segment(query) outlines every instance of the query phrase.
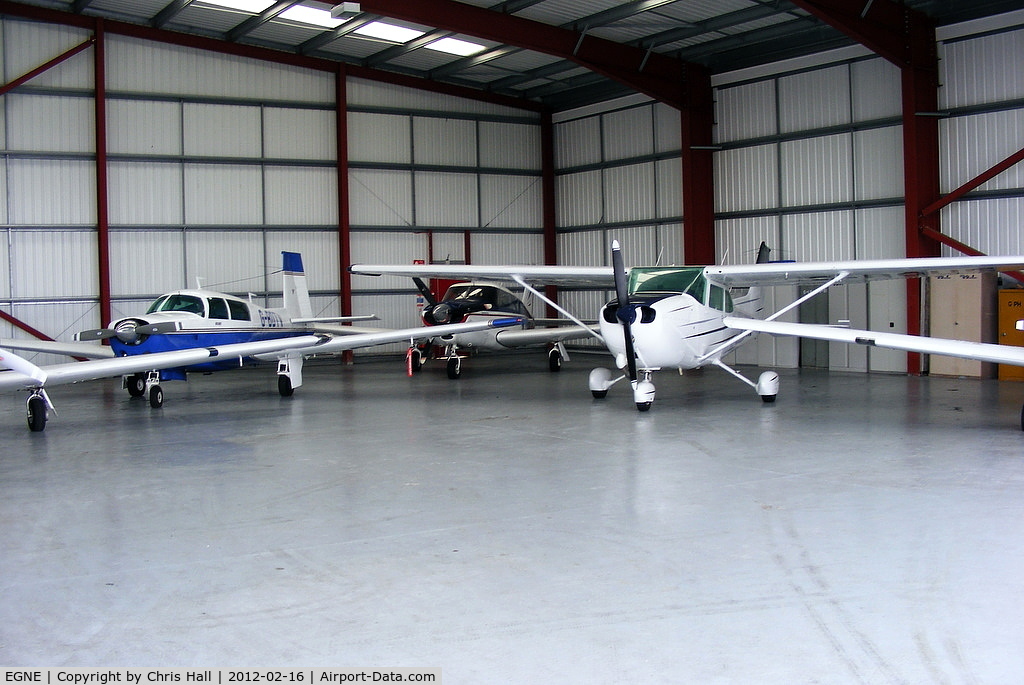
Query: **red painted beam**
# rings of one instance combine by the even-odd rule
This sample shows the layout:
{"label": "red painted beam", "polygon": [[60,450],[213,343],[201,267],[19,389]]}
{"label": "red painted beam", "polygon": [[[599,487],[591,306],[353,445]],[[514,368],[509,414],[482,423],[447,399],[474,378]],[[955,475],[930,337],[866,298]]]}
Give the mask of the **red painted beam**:
{"label": "red painted beam", "polygon": [[922,216],[927,216],[940,210],[958,200],[968,193],[1011,167],[1024,160],[1024,148],[977,176],[942,198],[926,207],[922,211]]}
{"label": "red painted beam", "polygon": [[94,42],[94,38],[89,38],[84,42],[67,51],[8,83],[0,87],[0,97],[17,87],[46,72],[74,56],[82,52],[92,46]]}
{"label": "red painted beam", "polygon": [[[984,253],[966,244],[951,237],[928,228],[925,228],[921,230],[930,238],[960,252],[969,256],[986,256]],[[1024,273],[1016,271],[1003,271],[1008,275],[1024,284]]]}
{"label": "red painted beam", "polygon": [[570,30],[450,0],[365,0],[360,3],[362,11],[464,34],[519,47],[570,60],[658,100],[681,109],[687,106],[687,98],[683,62],[661,54]]}
{"label": "red painted beam", "polygon": [[681,162],[682,166],[683,244],[685,263],[693,265],[707,265],[716,263],[716,247],[714,225],[713,139],[714,110],[713,93],[709,71],[703,67],[695,65],[687,65],[687,86],[689,90],[690,106],[681,111]]}
{"label": "red painted beam", "polygon": [[96,25],[94,59],[94,76],[95,88],[94,99],[95,149],[98,267],[99,289],[100,325],[104,326],[112,319],[109,234],[109,214],[107,148],[106,97],[105,74],[105,43],[104,20],[98,19]]}
{"label": "red painted beam", "polygon": [[790,0],[796,5],[822,21],[841,31],[879,55],[901,67],[913,65],[914,60],[913,50],[906,38],[906,29],[912,23],[921,22],[920,13],[889,0]]}

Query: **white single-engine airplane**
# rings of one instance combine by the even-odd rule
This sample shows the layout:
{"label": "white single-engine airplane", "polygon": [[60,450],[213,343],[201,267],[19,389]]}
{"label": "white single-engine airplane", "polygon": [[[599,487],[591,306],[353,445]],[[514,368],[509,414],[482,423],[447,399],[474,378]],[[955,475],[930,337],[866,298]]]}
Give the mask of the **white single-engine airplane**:
{"label": "white single-engine airplane", "polygon": [[[302,361],[307,357],[425,337],[423,327],[400,330],[366,329],[357,333],[333,324],[376,317],[313,317],[300,254],[283,252],[284,308],[266,309],[231,295],[209,290],[182,290],[160,296],[143,315],[120,318],[103,329],[85,331],[75,336],[80,340],[110,340],[110,348],[86,342],[71,343],[16,339],[0,339],[0,363],[0,367],[10,369],[0,373],[0,390],[13,389],[28,390],[27,419],[31,431],[42,431],[53,406],[44,388],[122,375],[124,386],[132,397],[148,396],[152,408],[163,406],[162,380],[185,380],[188,372],[209,372],[261,361],[276,361],[279,394],[289,397],[302,383]],[[494,318],[438,327],[431,335],[447,335],[520,325],[519,317]],[[89,358],[85,361],[39,367],[8,349],[56,353]]]}
{"label": "white single-engine airplane", "polygon": [[[421,317],[427,327],[423,334],[431,336],[425,343],[410,346],[406,358],[408,373],[419,371],[425,361],[434,357],[445,361],[447,374],[450,379],[460,379],[463,359],[470,354],[479,351],[497,351],[535,346],[549,346],[548,355],[549,371],[559,372],[563,360],[569,360],[563,341],[585,338],[595,334],[594,328],[564,320],[534,319],[526,305],[517,294],[498,283],[481,281],[464,282],[451,285],[441,300],[437,299],[422,279],[414,276],[413,280],[427,304],[422,308]],[[446,335],[441,333],[439,327],[460,322],[480,321],[518,316],[523,321],[519,327],[487,330]],[[350,272],[363,275],[381,275],[353,265]],[[442,350],[438,355],[433,354],[436,348]]]}
{"label": "white single-engine airplane", "polygon": [[[1010,346],[778,321],[782,315],[837,284],[966,272],[1019,270],[1024,264],[1024,256],[898,259],[803,263],[766,263],[764,245],[753,265],[634,267],[627,272],[617,240],[612,242],[612,267],[512,266],[447,266],[358,265],[350,268],[354,272],[426,277],[487,279],[493,281],[513,281],[548,301],[532,284],[613,287],[617,296],[599,311],[600,337],[625,373],[616,377],[607,369],[593,369],[588,383],[594,398],[604,398],[611,386],[626,377],[631,380],[635,405],[639,411],[649,410],[654,400],[653,372],[664,368],[693,369],[714,364],[753,388],[766,403],[774,401],[779,389],[779,374],[766,370],[755,383],[724,363],[721,359],[760,332],[778,336],[796,336],[1024,366],[1024,348]],[[759,288],[782,285],[815,285],[812,291],[764,318]],[[552,306],[571,318],[571,314],[549,301]]]}

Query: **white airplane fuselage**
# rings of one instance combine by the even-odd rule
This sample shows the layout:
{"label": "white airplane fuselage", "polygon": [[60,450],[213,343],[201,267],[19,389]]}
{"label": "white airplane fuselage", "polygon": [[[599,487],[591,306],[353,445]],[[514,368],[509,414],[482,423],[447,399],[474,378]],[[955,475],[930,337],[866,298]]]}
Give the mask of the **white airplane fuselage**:
{"label": "white airplane fuselage", "polygon": [[[725,313],[698,302],[693,296],[685,294],[646,294],[642,296],[631,296],[630,303],[640,304],[636,319],[631,326],[638,366],[643,369],[679,368],[694,369],[712,361],[705,357],[708,352],[740,333],[723,325]],[[617,300],[603,306],[599,319],[601,333],[608,348],[617,359],[626,354],[623,326],[616,318]]]}

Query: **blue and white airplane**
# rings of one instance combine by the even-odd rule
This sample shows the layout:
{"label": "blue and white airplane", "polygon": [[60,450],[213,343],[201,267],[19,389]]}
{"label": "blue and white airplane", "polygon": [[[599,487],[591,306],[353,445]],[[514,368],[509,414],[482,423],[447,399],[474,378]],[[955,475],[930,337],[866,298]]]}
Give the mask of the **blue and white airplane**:
{"label": "blue and white airplane", "polygon": [[[289,397],[302,383],[302,361],[307,357],[426,337],[423,327],[398,330],[359,330],[333,324],[377,318],[372,316],[348,317],[313,317],[301,257],[298,253],[283,252],[284,307],[273,310],[225,293],[201,289],[176,291],[159,297],[144,314],[114,320],[106,328],[83,331],[76,336],[78,343],[0,339],[0,366],[10,369],[0,373],[0,389],[28,390],[27,419],[30,431],[42,431],[53,406],[44,388],[122,375],[124,386],[132,397],[148,396],[152,408],[163,406],[162,380],[186,380],[188,372],[207,372],[233,368],[261,361],[276,361],[279,393]],[[519,317],[502,318],[454,324],[432,329],[430,335],[447,335],[520,325]],[[14,349],[86,357],[86,361],[40,367],[9,350]],[[110,347],[84,341],[109,340]]]}

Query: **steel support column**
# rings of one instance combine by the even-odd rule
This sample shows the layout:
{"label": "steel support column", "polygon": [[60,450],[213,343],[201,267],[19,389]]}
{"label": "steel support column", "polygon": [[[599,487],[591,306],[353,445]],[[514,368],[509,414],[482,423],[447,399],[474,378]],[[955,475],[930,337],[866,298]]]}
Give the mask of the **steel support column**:
{"label": "steel support column", "polygon": [[[939,199],[937,95],[938,87],[938,66],[934,22],[925,14],[888,0],[790,0],[795,4],[856,40],[901,69],[905,192],[905,251],[908,258],[940,255],[940,244],[931,237],[931,231],[939,232],[938,214],[925,214],[924,210]],[[922,293],[919,279],[907,279],[907,329],[910,334],[922,334]],[[908,372],[916,375],[922,371],[919,353],[908,353]]]}
{"label": "steel support column", "polygon": [[[344,65],[339,65],[335,73],[335,118],[336,140],[336,160],[338,219],[339,295],[341,315],[346,316],[353,314],[351,276],[347,266],[351,264],[351,241],[350,200],[348,183],[349,173],[347,103],[347,75]],[[352,363],[354,356],[353,352],[349,350],[342,354],[342,363]]]}
{"label": "steel support column", "polygon": [[95,127],[95,148],[97,231],[100,324],[104,326],[112,319],[111,302],[109,243],[107,143],[105,72],[105,45],[104,20],[97,18],[95,32],[94,71],[95,91],[94,95]]}
{"label": "steel support column", "polygon": [[683,229],[684,263],[694,265],[707,265],[716,263],[716,248],[714,223],[713,136],[713,94],[709,71],[704,67],[687,64],[686,69],[686,87],[688,104],[681,112],[681,142]]}

